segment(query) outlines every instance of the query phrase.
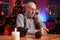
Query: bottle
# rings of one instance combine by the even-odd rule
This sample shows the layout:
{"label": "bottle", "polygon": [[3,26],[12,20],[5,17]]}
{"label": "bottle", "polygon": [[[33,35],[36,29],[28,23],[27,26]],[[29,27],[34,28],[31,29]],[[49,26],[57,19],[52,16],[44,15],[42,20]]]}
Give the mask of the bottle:
{"label": "bottle", "polygon": [[41,35],[42,36],[40,32],[39,31],[35,33],[35,38],[39,39],[40,37],[41,39]]}

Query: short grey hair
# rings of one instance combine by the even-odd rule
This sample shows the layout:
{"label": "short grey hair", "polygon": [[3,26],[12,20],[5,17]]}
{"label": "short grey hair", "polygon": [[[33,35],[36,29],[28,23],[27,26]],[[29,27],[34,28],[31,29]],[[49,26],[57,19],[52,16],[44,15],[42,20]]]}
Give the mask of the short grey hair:
{"label": "short grey hair", "polygon": [[28,2],[25,7],[25,10],[27,8],[31,8],[31,6],[35,7],[36,9],[36,4],[33,2]]}

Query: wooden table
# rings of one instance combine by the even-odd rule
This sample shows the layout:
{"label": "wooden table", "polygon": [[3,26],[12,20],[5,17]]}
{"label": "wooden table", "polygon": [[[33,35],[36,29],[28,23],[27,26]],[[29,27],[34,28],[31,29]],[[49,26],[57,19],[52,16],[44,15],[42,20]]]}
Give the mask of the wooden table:
{"label": "wooden table", "polygon": [[[21,37],[20,40],[60,40],[60,34],[49,34],[44,36],[43,35],[40,39],[36,39],[34,35],[26,35],[25,37]],[[6,35],[0,35],[0,40],[12,40],[12,36]]]}

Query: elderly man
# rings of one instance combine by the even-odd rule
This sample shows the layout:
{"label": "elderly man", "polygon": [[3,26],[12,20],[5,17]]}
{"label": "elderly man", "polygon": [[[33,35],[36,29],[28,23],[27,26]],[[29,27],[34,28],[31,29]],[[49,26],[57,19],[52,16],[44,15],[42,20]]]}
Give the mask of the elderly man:
{"label": "elderly man", "polygon": [[[48,31],[48,30],[45,25],[41,20],[42,19],[39,19],[38,9],[37,11],[36,8],[36,4],[34,2],[30,2],[28,3],[27,4],[25,8],[25,12],[24,15],[20,14],[17,16],[17,28],[20,27],[24,28],[28,28],[27,34],[34,34],[39,31],[40,32],[41,32],[43,36],[45,33],[41,31],[44,30],[44,31]],[[25,23],[24,24],[24,22],[25,22]],[[42,30],[41,30],[41,29],[42,29]]]}

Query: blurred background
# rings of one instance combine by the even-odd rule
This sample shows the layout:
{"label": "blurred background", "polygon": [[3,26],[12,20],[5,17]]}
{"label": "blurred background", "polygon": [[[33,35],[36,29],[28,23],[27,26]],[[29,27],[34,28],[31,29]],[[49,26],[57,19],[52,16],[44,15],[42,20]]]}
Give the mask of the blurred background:
{"label": "blurred background", "polygon": [[9,34],[9,32],[11,28],[15,28],[16,26],[16,18],[18,14],[24,14],[24,8],[26,5],[26,3],[31,2],[29,1],[35,2],[39,11],[40,16],[41,20],[45,23],[47,28],[50,30],[49,33],[60,34],[60,0],[0,0],[0,34]]}

